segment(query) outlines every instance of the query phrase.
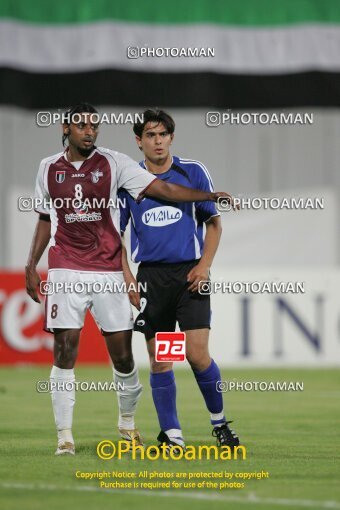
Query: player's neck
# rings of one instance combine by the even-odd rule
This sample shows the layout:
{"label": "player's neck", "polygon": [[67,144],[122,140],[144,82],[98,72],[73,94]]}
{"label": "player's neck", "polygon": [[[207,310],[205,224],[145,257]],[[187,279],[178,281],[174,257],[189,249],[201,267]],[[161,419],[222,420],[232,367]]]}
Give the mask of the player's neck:
{"label": "player's neck", "polygon": [[150,173],[155,174],[160,174],[164,173],[168,171],[172,163],[172,157],[169,153],[168,156],[163,160],[158,161],[156,162],[152,161],[146,157],[144,162],[146,168]]}
{"label": "player's neck", "polygon": [[65,154],[67,160],[70,162],[85,161],[92,153],[94,149],[88,154],[86,155],[83,154],[83,155],[78,152],[77,149],[71,146],[69,146],[69,147]]}

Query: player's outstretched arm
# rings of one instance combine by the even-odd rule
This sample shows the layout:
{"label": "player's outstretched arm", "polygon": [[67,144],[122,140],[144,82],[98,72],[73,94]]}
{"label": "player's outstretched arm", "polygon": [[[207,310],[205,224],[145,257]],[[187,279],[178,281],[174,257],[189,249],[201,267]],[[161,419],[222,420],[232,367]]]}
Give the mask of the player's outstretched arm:
{"label": "player's outstretched arm", "polygon": [[226,192],[208,192],[185,187],[185,186],[167,183],[159,179],[155,179],[149,186],[145,192],[145,196],[155,197],[164,200],[176,202],[185,202],[208,201],[217,201],[220,196],[229,200],[232,205],[233,203],[233,199],[231,195]]}
{"label": "player's outstretched arm", "polygon": [[39,275],[36,270],[36,267],[49,242],[51,226],[50,221],[47,221],[39,219],[33,236],[29,255],[26,267],[25,266],[26,282],[26,290],[28,294],[35,302],[40,303],[40,300],[38,296],[37,289],[41,281]]}

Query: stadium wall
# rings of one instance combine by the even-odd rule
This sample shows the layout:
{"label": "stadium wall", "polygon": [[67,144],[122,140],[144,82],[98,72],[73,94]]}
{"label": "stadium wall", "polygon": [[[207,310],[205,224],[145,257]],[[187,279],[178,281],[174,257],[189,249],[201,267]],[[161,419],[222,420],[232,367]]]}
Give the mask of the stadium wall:
{"label": "stadium wall", "polygon": [[[297,197],[307,190],[313,197],[329,188],[334,190],[337,212],[339,203],[340,174],[338,170],[340,163],[340,118],[336,110],[314,109],[314,121],[312,125],[223,125],[208,128],[205,122],[207,109],[169,109],[176,121],[176,133],[173,151],[180,156],[200,160],[207,166],[213,178],[216,189],[224,189],[238,196],[253,197],[280,196]],[[20,270],[25,263],[30,238],[34,227],[35,213],[17,213],[17,199],[20,194],[29,195],[33,193],[35,180],[39,163],[42,158],[62,151],[60,124],[43,127],[36,126],[36,112],[2,106],[0,110],[0,213],[0,267]],[[261,236],[265,229],[249,232],[240,231],[238,221],[242,223],[244,214],[237,220],[229,215],[223,240],[231,241],[227,234],[232,231],[232,242],[238,249],[238,258],[227,258],[228,263],[237,262],[242,257],[242,263],[258,264],[270,262],[285,264],[305,263],[338,264],[340,260],[340,247],[338,237],[331,229],[317,230],[318,240],[312,250],[309,244],[303,249],[304,231],[300,222],[299,235],[301,247],[295,251],[295,257],[281,258],[277,250],[275,259],[264,257],[259,243],[250,260],[247,255],[248,236]],[[99,145],[111,147],[138,160],[142,157],[135,143],[131,124],[120,125],[103,125],[98,140]],[[257,211],[252,217],[256,223],[259,217],[264,220],[274,213],[278,232],[283,212]],[[139,109],[105,107],[100,112],[122,112],[126,118],[127,113],[142,111]],[[321,242],[324,235],[329,235],[331,247]],[[296,225],[291,223],[290,229],[297,231]],[[307,210],[307,219],[313,212]],[[305,217],[301,210],[300,220]],[[339,212],[336,220],[340,221]],[[15,235],[13,228],[15,222]]]}
{"label": "stadium wall", "polygon": [[[225,292],[219,291],[212,295],[212,326],[210,346],[212,355],[222,366],[297,366],[312,367],[340,365],[340,348],[338,322],[339,308],[337,296],[340,283],[340,271],[313,269],[270,267],[265,269],[237,267],[230,268],[215,266],[212,277],[213,282],[245,282],[251,283],[258,282],[253,293]],[[24,273],[1,273],[0,294],[0,364],[52,363],[52,335],[42,330],[44,306],[35,303],[25,294]],[[82,334],[78,363],[108,363],[103,340],[92,318],[88,316]],[[264,282],[300,283],[295,288],[304,291],[284,293],[257,292]],[[139,333],[135,333],[133,351],[139,366],[147,366],[148,362],[144,337]]]}

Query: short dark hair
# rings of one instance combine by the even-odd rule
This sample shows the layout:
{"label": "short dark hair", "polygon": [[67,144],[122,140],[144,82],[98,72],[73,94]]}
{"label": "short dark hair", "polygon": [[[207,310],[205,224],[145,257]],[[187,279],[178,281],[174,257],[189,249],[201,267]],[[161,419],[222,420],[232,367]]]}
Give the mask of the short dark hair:
{"label": "short dark hair", "polygon": [[141,138],[145,125],[149,122],[155,122],[164,124],[166,129],[169,134],[173,134],[175,130],[175,123],[172,117],[164,111],[159,109],[151,110],[153,109],[148,109],[143,112],[143,122],[136,122],[133,127],[133,130],[136,135]]}
{"label": "short dark hair", "polygon": [[[63,123],[69,125],[71,125],[70,124],[72,120],[72,116],[76,114],[87,113],[94,113],[98,114],[98,112],[94,106],[86,102],[82,102],[72,107],[68,108],[68,110],[64,113],[63,118]],[[63,134],[62,138],[62,142],[63,146],[65,146],[65,142],[68,137],[68,134]]]}

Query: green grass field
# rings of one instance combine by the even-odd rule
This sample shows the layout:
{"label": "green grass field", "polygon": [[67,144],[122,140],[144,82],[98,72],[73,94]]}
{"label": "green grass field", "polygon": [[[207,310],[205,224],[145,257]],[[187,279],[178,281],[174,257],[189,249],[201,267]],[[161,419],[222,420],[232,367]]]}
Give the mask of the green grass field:
{"label": "green grass field", "polygon": [[[116,425],[117,417],[116,395],[108,392],[78,392],[74,418],[74,433],[77,451],[76,456],[55,457],[56,438],[49,394],[36,393],[36,381],[48,379],[50,368],[45,367],[0,369],[0,394],[2,415],[0,441],[1,451],[0,484],[2,509],[65,509],[128,508],[142,510],[161,506],[162,510],[194,507],[199,510],[228,508],[235,510],[323,508],[340,509],[339,459],[340,391],[339,370],[223,370],[223,378],[227,380],[250,381],[304,381],[304,392],[230,392],[225,394],[225,407],[228,417],[235,420],[233,425],[247,449],[247,460],[226,461],[204,460],[199,461],[133,460],[129,457],[118,460],[105,461],[97,458],[96,444],[105,439],[118,440]],[[269,471],[269,479],[247,481],[244,489],[173,489],[169,490],[101,489],[98,480],[89,481],[76,479],[76,470],[87,472],[112,471],[206,472],[242,472]],[[190,372],[185,370],[177,370],[178,410],[187,444],[214,444],[208,416],[198,389]],[[147,444],[154,444],[159,431],[148,382],[148,371],[141,371],[144,392],[138,408],[137,424]],[[75,373],[78,381],[110,381],[112,370],[108,367],[78,367]]]}

